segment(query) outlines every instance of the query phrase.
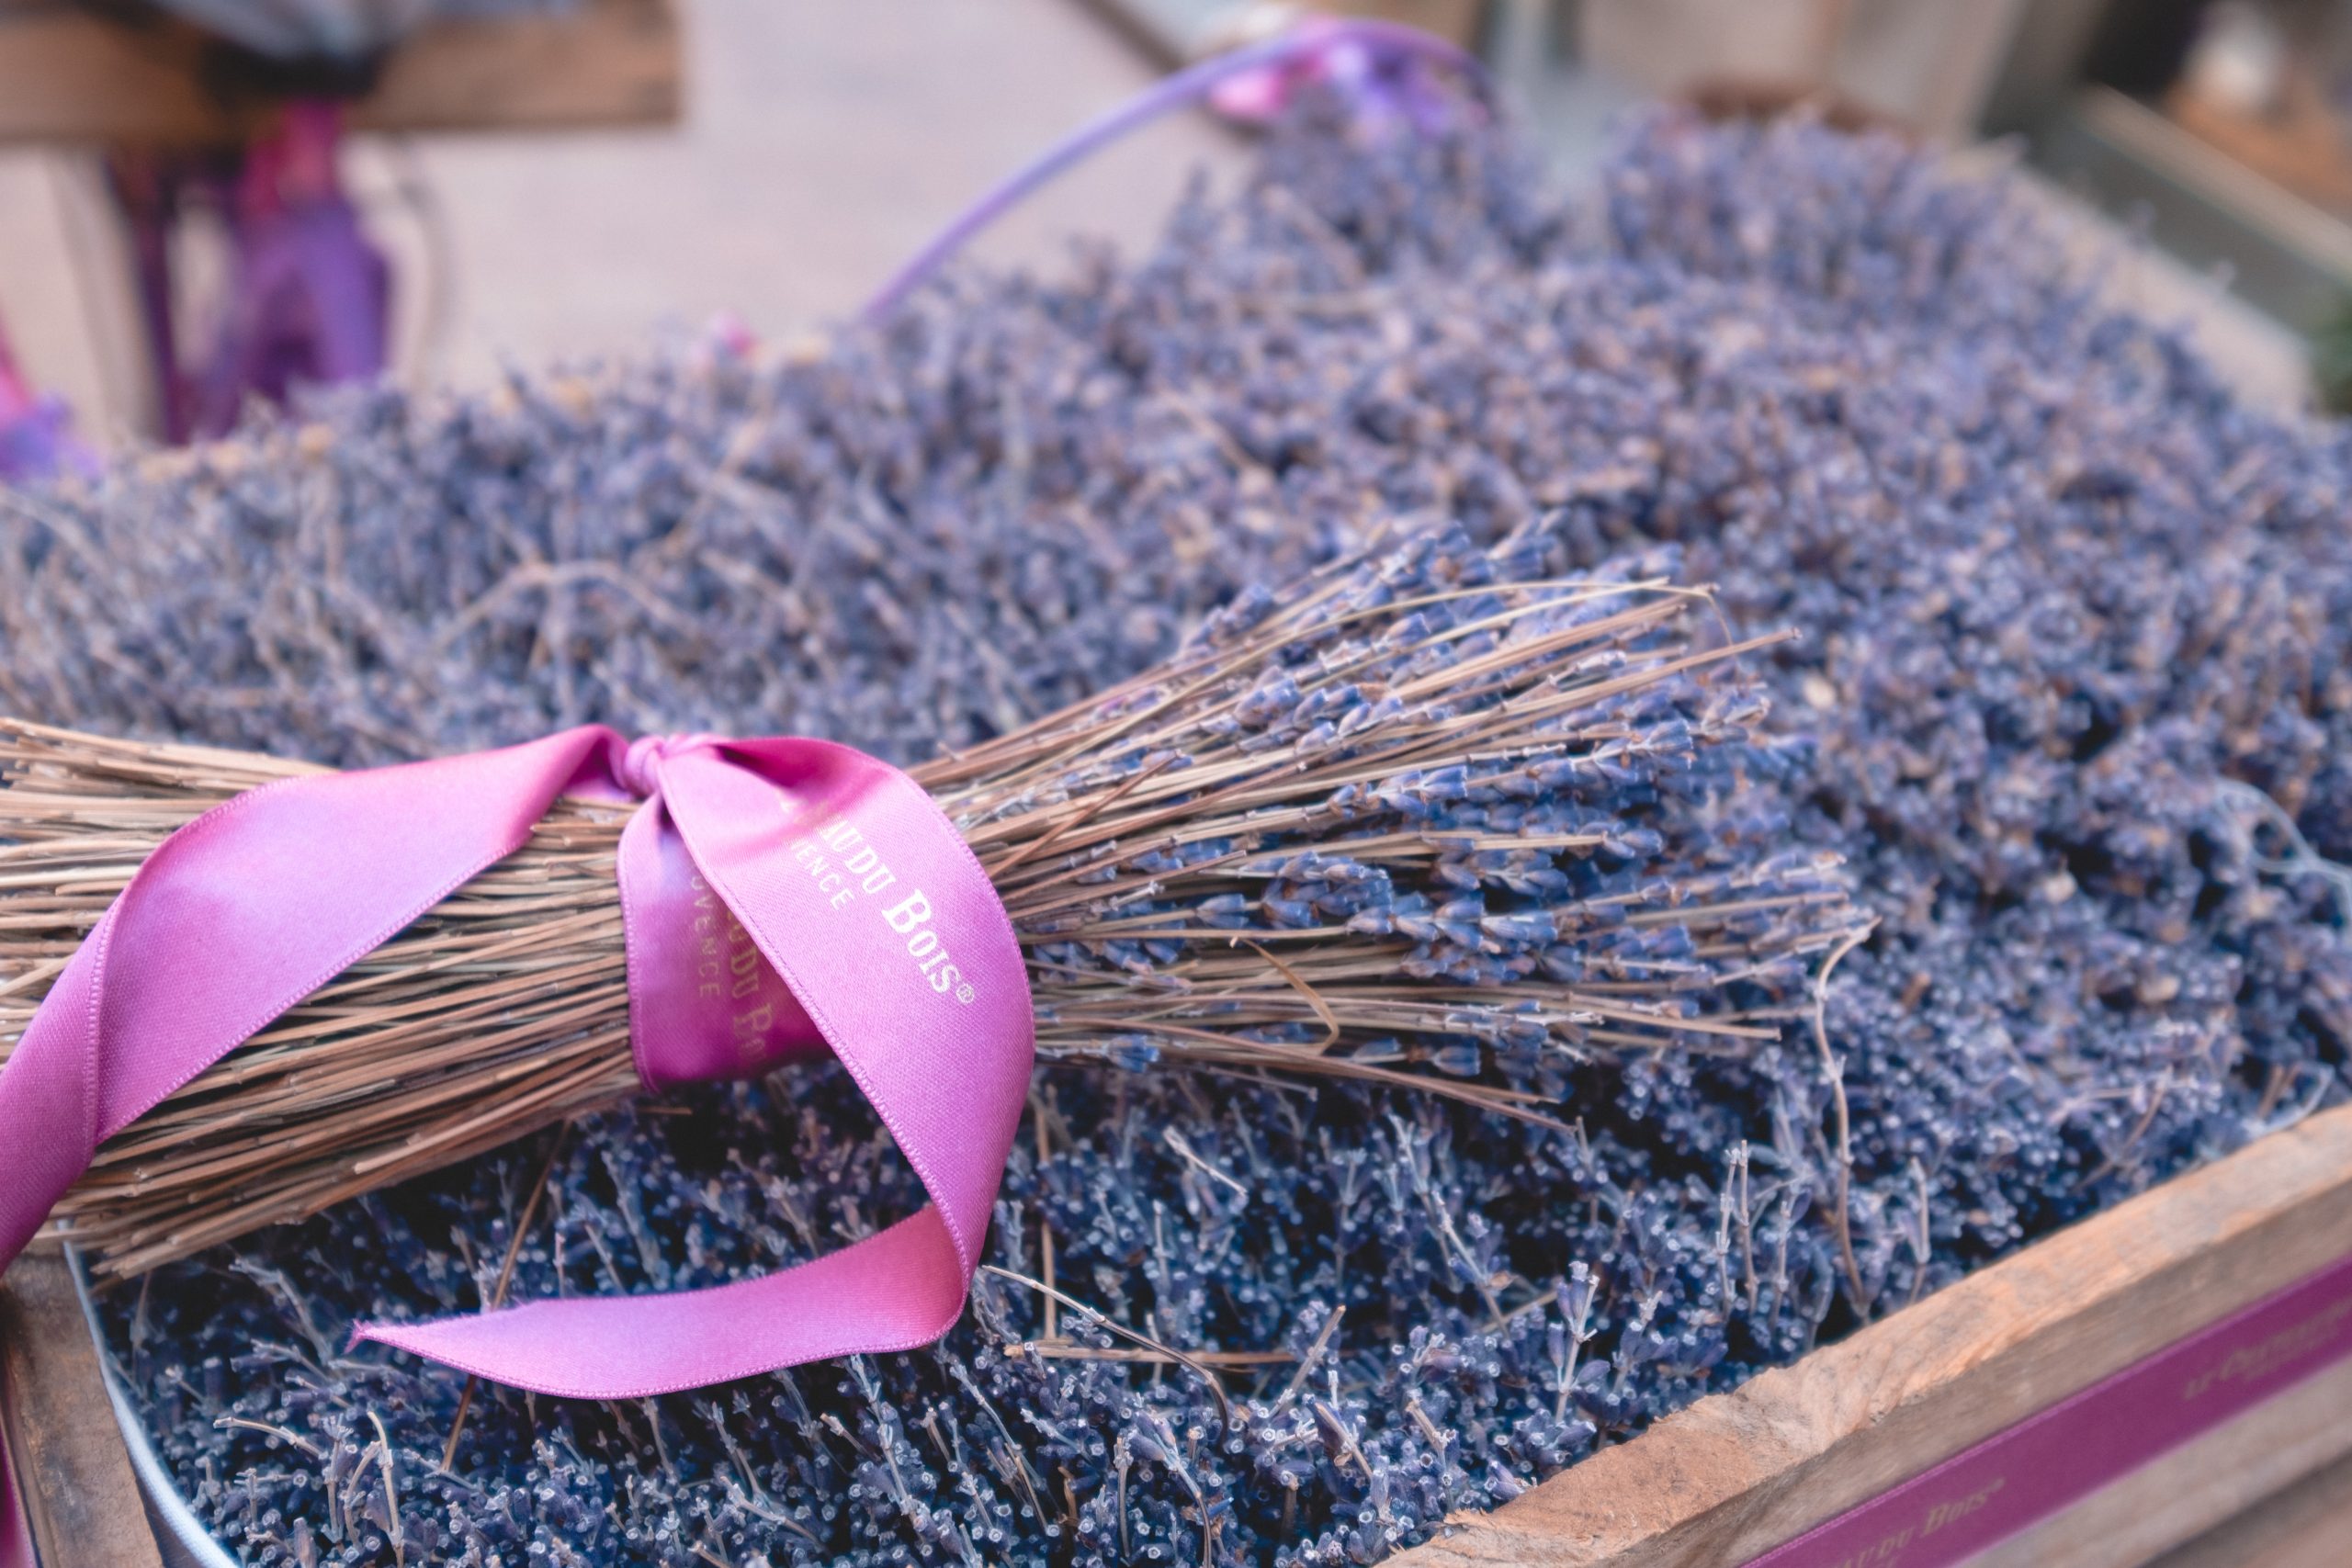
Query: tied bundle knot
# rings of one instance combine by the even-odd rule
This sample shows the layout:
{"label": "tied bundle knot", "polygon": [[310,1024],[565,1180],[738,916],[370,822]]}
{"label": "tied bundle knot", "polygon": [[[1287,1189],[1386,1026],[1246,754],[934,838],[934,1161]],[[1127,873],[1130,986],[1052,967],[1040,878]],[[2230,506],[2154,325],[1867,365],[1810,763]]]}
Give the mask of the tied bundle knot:
{"label": "tied bundle knot", "polygon": [[628,742],[616,771],[617,782],[634,796],[643,801],[658,794],[660,764],[665,760],[695,749],[717,746],[722,738],[707,732],[644,735]]}
{"label": "tied bundle knot", "polygon": [[[583,726],[515,747],[359,773],[300,774],[251,790],[181,825],[152,851],[59,975],[0,1068],[0,1268],[14,1259],[111,1137],[525,844],[560,795],[639,798],[614,850],[632,1054],[647,1087],[758,1071],[786,1052],[828,1048],[843,1063],[921,1178],[930,1201],[913,1214],[838,1250],[724,1287],[639,1297],[561,1297],[435,1322],[355,1325],[354,1337],[413,1352],[471,1374],[566,1398],[632,1399],[753,1376],[814,1359],[908,1349],[940,1337],[961,1313],[1026,1096],[1035,1045],[1024,963],[998,895],[956,828],[914,780],[872,757],[826,741],[682,734],[627,740],[605,727]],[[855,831],[887,843],[903,901],[887,908],[813,878],[791,849],[856,815]]]}

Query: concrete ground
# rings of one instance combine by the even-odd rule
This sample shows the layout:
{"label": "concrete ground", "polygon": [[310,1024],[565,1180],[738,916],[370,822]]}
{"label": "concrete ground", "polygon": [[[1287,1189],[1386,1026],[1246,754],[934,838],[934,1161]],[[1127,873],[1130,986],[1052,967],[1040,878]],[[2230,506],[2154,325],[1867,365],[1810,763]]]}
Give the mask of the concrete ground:
{"label": "concrete ground", "polygon": [[[410,379],[481,386],[503,366],[623,353],[730,313],[763,337],[789,336],[845,314],[978,191],[1063,132],[1150,81],[1151,64],[1072,0],[683,0],[687,42],[686,116],[674,129],[502,136],[444,135],[355,145],[348,175],[397,270],[399,371]],[[11,150],[0,154],[0,316],[30,378],[73,402],[85,432],[107,442],[142,429],[147,399],[120,264],[93,159],[80,152]],[[1168,120],[1101,156],[1018,210],[976,248],[991,260],[1054,267],[1081,232],[1133,246],[1149,239],[1193,170],[1237,168],[1243,145],[1204,118]],[[437,247],[402,186],[423,189],[440,216]]]}

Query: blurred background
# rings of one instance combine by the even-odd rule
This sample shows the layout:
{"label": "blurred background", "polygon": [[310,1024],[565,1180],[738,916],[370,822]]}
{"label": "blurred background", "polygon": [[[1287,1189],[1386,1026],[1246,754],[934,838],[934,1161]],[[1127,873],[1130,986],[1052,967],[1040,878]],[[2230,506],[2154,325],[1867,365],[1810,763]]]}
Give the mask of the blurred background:
{"label": "blurred background", "polygon": [[[303,385],[389,374],[412,386],[490,386],[504,367],[588,361],[685,333],[781,352],[849,313],[976,194],[1066,132],[1186,62],[1273,31],[1317,7],[1420,26],[1481,56],[1565,180],[1596,159],[1614,113],[1649,96],[1687,96],[1721,114],[1774,114],[1798,104],[1982,157],[2022,157],[2058,201],[2081,205],[2086,244],[2113,244],[2117,287],[2146,308],[2184,316],[2240,383],[2281,404],[2352,399],[2352,0],[1375,0],[1319,7],[1201,0],[0,0],[0,465],[19,472],[87,463],[102,450],[217,434],[254,399],[282,399]],[[1065,266],[1073,236],[1129,247],[1153,232],[1190,178],[1231,179],[1246,157],[1252,116],[1234,102],[1163,118],[1023,203],[974,247],[989,263]]]}

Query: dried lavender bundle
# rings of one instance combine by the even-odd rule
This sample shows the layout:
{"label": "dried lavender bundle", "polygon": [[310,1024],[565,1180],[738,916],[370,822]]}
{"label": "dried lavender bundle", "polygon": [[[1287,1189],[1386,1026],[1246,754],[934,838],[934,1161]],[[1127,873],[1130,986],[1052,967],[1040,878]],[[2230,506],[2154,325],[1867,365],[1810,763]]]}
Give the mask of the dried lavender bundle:
{"label": "dried lavender bundle", "polygon": [[[1747,1016],[1757,1002],[1786,1008],[1814,954],[1852,923],[1832,857],[1781,855],[1769,840],[1724,830],[1763,712],[1731,666],[1780,637],[1702,646],[1693,596],[1663,581],[1551,581],[1534,574],[1542,553],[1510,544],[1483,551],[1459,533],[1421,536],[1330,569],[1285,593],[1251,593],[1213,618],[1194,648],[1080,708],[914,769],[978,854],[1029,953],[1041,1053],[1410,1082],[1519,1115],[1544,1115],[1572,1061],[1694,1043],[1734,1053],[1779,1040],[1782,1015]],[[104,1273],[134,1272],[617,1102],[637,1091],[614,866],[625,810],[568,801],[506,858],[112,1139],[54,1215]],[[96,739],[75,732],[0,723],[0,1061],[84,935],[165,834],[240,790],[306,769],[257,756]]]}
{"label": "dried lavender bundle", "polygon": [[[523,580],[445,645],[496,672],[495,691],[441,676],[405,632],[320,659],[340,631],[295,591],[334,538],[370,560],[335,591],[394,627],[455,615],[435,581],[386,575],[395,550],[575,549],[699,612],[697,579],[662,577],[665,559],[734,551],[770,582],[809,582],[741,519],[748,497],[820,566],[855,537],[899,603],[928,581],[1018,582],[980,668],[929,660],[869,602],[828,597],[793,631],[840,661],[793,665],[760,615],[718,610],[731,635],[793,678],[715,684],[696,714],[614,717],[748,730],[732,702],[877,747],[989,727],[999,703],[1051,704],[1128,672],[1193,609],[1394,513],[1445,513],[1487,538],[1529,525],[1557,576],[1670,538],[1742,630],[1801,624],[1809,637],[1754,663],[1813,750],[1745,784],[1742,812],[1848,856],[1880,925],[1825,987],[1820,1032],[1735,1057],[1659,1051],[1571,1069],[1576,1135],[1374,1085],[1259,1088],[1188,1074],[1048,1071],[1005,1190],[993,1260],[1087,1303],[1099,1322],[996,1276],[944,1348],[632,1406],[532,1402],[483,1389],[460,1424],[461,1378],[337,1350],[352,1318],[464,1310],[493,1298],[508,1256],[516,1295],[705,1284],[828,1248],[913,1186],[842,1083],[708,1092],[693,1116],[624,1112],[472,1164],[161,1270],[107,1303],[115,1352],[171,1466],[209,1525],[255,1562],[1364,1562],[2042,1234],[2344,1095],[2352,960],[2325,861],[2352,859],[2352,564],[2341,538],[2352,451],[2345,433],[2245,407],[2165,327],[2111,310],[2082,249],[2003,180],[1962,176],[1890,141],[1661,116],[1637,128],[1589,204],[1547,206],[1508,149],[1471,136],[1365,150],[1322,123],[1274,143],[1264,177],[1233,202],[1187,208],[1157,254],[1056,288],[968,277],[916,303],[894,330],[775,373],[664,361],[594,383],[524,382],[506,407],[437,411],[383,398],[334,413],[307,457],[295,434],[36,504],[56,523],[0,533],[95,656],[33,633],[34,711],[249,745],[283,709],[335,761],[515,738],[622,690],[603,676],[685,634],[579,565]],[[444,543],[376,531],[403,505],[469,525]],[[1191,1366],[1149,1356],[1109,1324],[1219,1369],[1235,1422]],[[157,612],[128,592],[154,558]]]}

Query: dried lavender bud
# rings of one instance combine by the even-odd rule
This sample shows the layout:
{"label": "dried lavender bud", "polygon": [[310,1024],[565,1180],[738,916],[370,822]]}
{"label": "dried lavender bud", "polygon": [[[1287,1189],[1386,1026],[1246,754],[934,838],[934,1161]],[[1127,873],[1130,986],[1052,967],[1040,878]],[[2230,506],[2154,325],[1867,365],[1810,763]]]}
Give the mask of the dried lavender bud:
{"label": "dried lavender bud", "polygon": [[[2352,561],[2342,547],[2346,434],[2245,407],[2163,327],[2118,313],[2036,203],[1884,140],[1660,116],[1635,129],[1588,203],[1551,203],[1507,145],[1470,133],[1365,149],[1310,117],[1238,198],[1189,205],[1157,254],[1056,287],[964,276],[808,362],[764,372],[721,355],[515,384],[497,403],[422,406],[379,393],[265,436],[257,457],[202,456],[30,499],[0,533],[7,700],[39,716],[247,743],[294,735],[334,761],[487,742],[593,716],[634,728],[814,728],[902,758],[977,737],[1137,669],[1208,608],[1246,627],[1275,583],[1401,513],[1442,518],[1562,574],[1670,542],[1687,580],[1714,581],[1734,634],[1793,624],[1807,639],[1751,665],[1774,701],[1710,841],[1843,855],[1880,922],[1777,1042],[1594,1057],[1565,1070],[1566,1134],[1385,1089],[1049,1066],[1006,1183],[991,1261],[1086,1303],[1047,1318],[1037,1292],[991,1274],[944,1345],[637,1405],[566,1404],[484,1389],[443,1473],[461,1381],[431,1368],[329,1353],[353,1316],[471,1307],[546,1152],[531,1145],[349,1208],[119,1292],[107,1306],[114,1354],[198,1512],[253,1562],[392,1562],[387,1450],[406,1553],[460,1562],[1366,1562],[1647,1424],[2108,1203],[2344,1096],[2352,978],[2336,865],[2352,860]],[[515,1270],[523,1295],[704,1283],[820,1251],[915,1201],[913,1183],[844,1082],[820,1074],[649,1108],[575,1131]],[[1456,857],[1400,908],[1331,865],[1285,867],[1265,919],[1385,919],[1433,945],[1533,936],[1480,890],[1556,900],[1541,863]],[[1233,1420],[1193,1367],[1152,1360],[1114,1325],[1217,1365]],[[1467,780],[1431,777],[1393,806],[1456,810]],[[1679,964],[1628,925],[1623,964]],[[1510,1051],[1510,1016],[1485,1012],[1475,1038]]]}

